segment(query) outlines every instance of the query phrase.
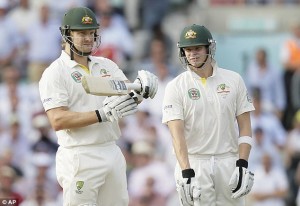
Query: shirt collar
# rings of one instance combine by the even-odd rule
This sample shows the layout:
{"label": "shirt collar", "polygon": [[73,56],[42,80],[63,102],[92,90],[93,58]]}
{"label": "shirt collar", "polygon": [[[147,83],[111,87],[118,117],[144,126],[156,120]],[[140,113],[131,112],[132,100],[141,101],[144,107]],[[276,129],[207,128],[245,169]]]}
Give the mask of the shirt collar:
{"label": "shirt collar", "polygon": [[73,60],[71,60],[70,56],[64,51],[62,51],[60,58],[63,60],[68,67],[72,68],[78,65],[78,63]]}
{"label": "shirt collar", "polygon": [[[72,60],[71,59],[69,55],[64,51],[62,51],[60,58],[66,63],[69,68],[73,68],[78,65],[79,65],[76,61]],[[91,66],[95,64],[96,64],[98,63],[94,61],[94,58],[92,58],[89,56],[88,58],[91,63]]]}
{"label": "shirt collar", "polygon": [[[209,77],[212,77],[216,76],[218,68],[217,62],[213,59],[212,60],[211,64],[213,68],[213,72],[211,76]],[[187,66],[188,69],[191,73],[193,77],[193,78],[198,79],[199,79],[199,76],[193,71],[188,67],[190,66]]]}
{"label": "shirt collar", "polygon": [[217,73],[218,67],[217,62],[213,59],[212,58],[212,63],[211,64],[213,68],[213,73],[211,77],[214,77]]}

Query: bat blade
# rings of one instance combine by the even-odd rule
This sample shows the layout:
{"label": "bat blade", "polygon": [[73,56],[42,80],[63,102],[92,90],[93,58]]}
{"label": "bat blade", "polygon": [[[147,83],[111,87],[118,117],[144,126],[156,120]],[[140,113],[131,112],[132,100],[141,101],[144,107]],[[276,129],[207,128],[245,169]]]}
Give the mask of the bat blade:
{"label": "bat blade", "polygon": [[81,80],[83,88],[85,89],[86,93],[95,95],[100,96],[116,96],[123,95],[127,94],[131,92],[131,90],[135,90],[140,91],[141,89],[141,85],[137,83],[128,83],[122,80],[118,80],[100,77],[92,76],[83,76]]}

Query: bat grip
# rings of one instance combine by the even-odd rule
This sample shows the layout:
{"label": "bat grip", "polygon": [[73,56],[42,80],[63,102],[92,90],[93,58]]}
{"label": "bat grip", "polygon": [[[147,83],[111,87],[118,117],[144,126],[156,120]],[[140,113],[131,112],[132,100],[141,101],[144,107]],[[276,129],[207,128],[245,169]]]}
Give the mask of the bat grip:
{"label": "bat grip", "polygon": [[141,84],[137,83],[126,83],[126,85],[128,89],[129,90],[133,90],[141,92],[142,88],[141,89]]}

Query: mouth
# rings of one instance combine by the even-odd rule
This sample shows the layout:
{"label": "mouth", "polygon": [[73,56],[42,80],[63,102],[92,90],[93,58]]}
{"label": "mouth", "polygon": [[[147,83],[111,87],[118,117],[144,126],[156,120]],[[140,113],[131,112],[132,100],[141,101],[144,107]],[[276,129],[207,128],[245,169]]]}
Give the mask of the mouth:
{"label": "mouth", "polygon": [[83,48],[88,49],[92,48],[94,46],[91,44],[85,44],[84,43]]}
{"label": "mouth", "polygon": [[189,60],[194,61],[200,60],[199,59],[199,57],[193,57]]}

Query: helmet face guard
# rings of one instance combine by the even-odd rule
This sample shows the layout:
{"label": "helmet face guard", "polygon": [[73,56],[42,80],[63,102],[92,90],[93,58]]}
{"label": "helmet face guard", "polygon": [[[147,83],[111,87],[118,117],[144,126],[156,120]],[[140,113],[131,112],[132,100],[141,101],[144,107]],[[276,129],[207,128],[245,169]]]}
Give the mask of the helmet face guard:
{"label": "helmet face guard", "polygon": [[208,57],[209,57],[213,58],[215,54],[216,48],[216,41],[213,39],[211,34],[209,30],[203,26],[198,26],[200,25],[193,24],[193,25],[185,27],[182,31],[180,37],[180,39],[177,45],[179,49],[179,58],[182,64],[186,66],[190,64],[189,63],[185,55],[185,53],[183,49],[187,47],[200,46],[206,46],[208,51],[207,53],[207,57],[205,61],[199,68],[202,68],[203,66],[207,61]]}
{"label": "helmet face guard", "polygon": [[62,37],[64,41],[70,44],[70,50],[80,56],[87,56],[95,53],[100,45],[101,43],[101,38],[97,33],[95,30],[94,37],[93,37],[94,39],[93,46],[90,52],[83,52],[83,45],[77,44],[76,44],[74,40],[76,38],[71,36],[70,32],[66,32],[68,33],[64,35],[62,33]]}
{"label": "helmet face guard", "polygon": [[[70,44],[70,47],[71,51],[81,56],[87,56],[89,55],[98,48],[101,42],[100,37],[97,33],[97,31],[99,28],[96,17],[92,10],[86,7],[76,7],[78,8],[73,8],[68,11],[64,16],[62,25],[60,28],[61,34],[63,39],[66,43]],[[80,51],[80,47],[82,47],[82,45],[75,45],[73,39],[71,35],[71,31],[82,31],[84,30],[95,30],[94,37],[94,44],[92,49],[90,52],[86,52]]]}

